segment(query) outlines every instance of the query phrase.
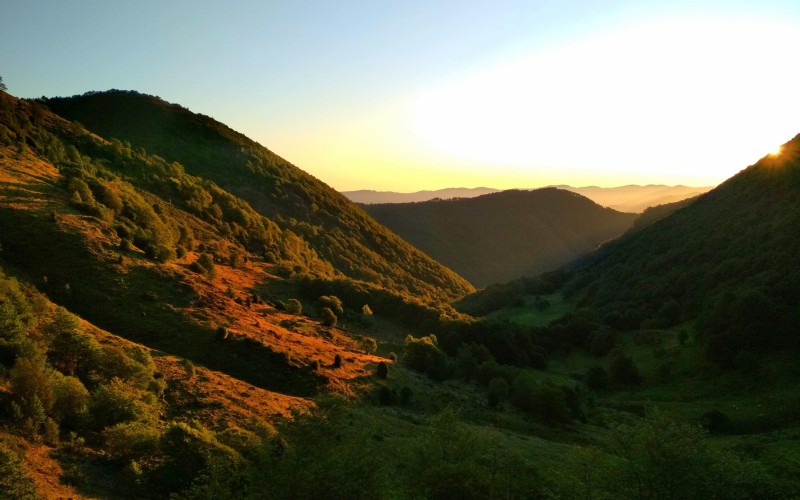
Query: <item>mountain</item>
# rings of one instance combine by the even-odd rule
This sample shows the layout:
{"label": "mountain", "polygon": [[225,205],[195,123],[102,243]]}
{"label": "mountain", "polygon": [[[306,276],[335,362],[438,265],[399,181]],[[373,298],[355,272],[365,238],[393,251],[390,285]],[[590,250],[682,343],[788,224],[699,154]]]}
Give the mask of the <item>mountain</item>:
{"label": "mountain", "polygon": [[[615,187],[599,187],[595,186],[575,187],[564,185],[550,186],[575,192],[592,200],[601,205],[623,212],[640,213],[649,207],[676,202],[693,197],[708,191],[712,187],[692,187],[682,186],[648,185],[644,186],[634,185]],[[438,190],[403,193],[384,191],[363,190],[341,192],[353,202],[364,204],[406,203],[426,201],[437,199],[469,198],[497,192],[501,190],[480,187],[482,188],[450,188]]]}
{"label": "mountain", "polygon": [[373,283],[404,293],[439,299],[454,298],[473,289],[460,277],[418,251],[378,224],[345,197],[262,146],[209,117],[193,113],[178,105],[168,103],[156,97],[128,91],[113,90],[106,92],[91,92],[78,96],[46,99],[42,102],[59,115],[82,124],[102,137],[116,139],[126,146],[158,155],[170,163],[178,162],[186,172],[214,182],[223,189],[245,200],[259,213],[266,216],[282,230],[298,235],[322,259],[330,263],[336,271],[348,277]]}
{"label": "mountain", "polygon": [[364,209],[378,221],[437,260],[452,268],[478,287],[526,275],[532,275],[553,269],[595,248],[600,244],[621,234],[631,226],[636,216],[601,207],[587,198],[562,189],[545,188],[531,191],[506,191],[470,198],[402,204],[365,205]]}
{"label": "mountain", "polygon": [[697,196],[710,190],[712,187],[691,187],[679,185],[674,186],[654,185],[629,185],[617,187],[604,187],[590,186],[573,188],[568,186],[557,186],[583,195],[601,205],[623,212],[641,213],[647,208],[677,202]]}
{"label": "mountain", "polygon": [[[698,341],[705,345],[709,358],[728,368],[741,364],[754,353],[795,352],[800,345],[800,259],[800,135],[784,145],[780,155],[765,157],[709,192],[679,206],[668,206],[648,214],[649,225],[638,227],[583,258],[572,268],[538,278],[499,286],[468,298],[463,304],[466,310],[482,313],[520,301],[525,294],[556,294],[574,306],[573,316],[565,320],[566,329],[580,321],[583,325],[581,339],[597,327],[620,331],[685,327],[697,332]],[[573,337],[579,346],[584,341]]]}
{"label": "mountain", "polygon": [[470,198],[500,191],[492,188],[477,187],[479,188],[449,188],[437,190],[426,190],[408,193],[403,193],[387,191],[362,190],[341,192],[347,198],[357,203],[365,204],[408,203],[427,201],[435,199]]}
{"label": "mountain", "polygon": [[[796,471],[798,364],[787,340],[786,312],[797,306],[796,267],[785,264],[797,254],[797,154],[769,164],[717,201],[685,222],[668,240],[652,239],[703,201],[653,212],[650,225],[604,246],[572,267],[515,283],[527,296],[505,306],[557,319],[548,326],[522,325],[517,318],[469,318],[439,301],[453,290],[417,297],[390,279],[384,285],[349,278],[301,236],[210,179],[187,173],[183,165],[122,141],[103,137],[49,111],[41,102],[19,100],[0,91],[0,496],[14,498],[501,498],[637,498],[643,495],[662,498],[796,498],[800,491]],[[713,234],[708,227],[692,229],[697,217],[712,219],[723,243],[749,243],[730,260],[719,244],[697,258],[713,264],[699,276],[699,292],[721,293],[720,310],[701,321],[658,328],[646,317],[626,324],[597,293],[647,309],[671,265],[690,272],[697,264],[688,253],[644,270],[631,268],[684,245],[704,250],[682,236],[701,240]],[[731,345],[755,331],[761,346],[734,354],[735,371],[703,365],[710,330]],[[726,209],[736,218],[752,212],[766,221],[728,219]],[[676,307],[662,299],[666,319],[674,318]],[[648,243],[640,248],[628,247],[639,238]]]}

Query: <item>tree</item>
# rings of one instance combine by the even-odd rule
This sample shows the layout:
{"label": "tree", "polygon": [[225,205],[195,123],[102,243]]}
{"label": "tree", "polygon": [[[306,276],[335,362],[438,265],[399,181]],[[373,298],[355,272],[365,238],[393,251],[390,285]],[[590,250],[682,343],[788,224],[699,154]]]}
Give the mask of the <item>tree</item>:
{"label": "tree", "polygon": [[0,77],[0,91],[7,91],[7,87],[5,83],[3,82],[2,77],[1,75]]}
{"label": "tree", "polygon": [[382,361],[378,363],[376,371],[376,375],[381,379],[387,379],[388,377],[388,366],[386,362]]}
{"label": "tree", "polygon": [[343,304],[340,298],[336,296],[326,296],[324,295],[319,297],[319,301],[322,308],[328,308],[332,310],[337,316],[341,316],[344,312],[343,308]]}
{"label": "tree", "polygon": [[286,301],[285,308],[286,312],[299,315],[302,311],[302,305],[299,300],[295,299],[290,299]]}
{"label": "tree", "polygon": [[611,361],[610,372],[611,381],[616,384],[622,386],[635,386],[642,382],[642,378],[638,368],[631,357],[623,355],[618,355]]}
{"label": "tree", "polygon": [[24,463],[16,453],[4,443],[0,443],[0,490],[2,498],[25,499],[25,500],[40,498],[36,491],[35,484],[28,473]]}
{"label": "tree", "polygon": [[491,380],[488,387],[488,405],[493,408],[499,404],[499,403],[508,398],[509,394],[509,386],[507,382],[504,378],[498,377]]}
{"label": "tree", "polygon": [[331,327],[335,326],[337,322],[337,317],[331,309],[327,307],[323,307],[321,311],[321,318],[322,324],[326,326]]}

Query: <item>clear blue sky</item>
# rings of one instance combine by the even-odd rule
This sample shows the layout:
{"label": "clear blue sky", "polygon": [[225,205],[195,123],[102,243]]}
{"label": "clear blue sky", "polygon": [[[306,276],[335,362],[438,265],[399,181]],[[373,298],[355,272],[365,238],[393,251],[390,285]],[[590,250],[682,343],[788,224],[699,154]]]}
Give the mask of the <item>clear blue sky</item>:
{"label": "clear blue sky", "polygon": [[474,1],[265,2],[261,1],[39,1],[1,0],[0,5],[0,73],[12,94],[22,97],[74,95],[90,90],[131,89],[153,94],[211,116],[248,135],[334,187],[409,190],[455,186],[532,187],[548,184],[717,183],[800,131],[800,70],[793,56],[800,45],[800,3],[796,1]]}

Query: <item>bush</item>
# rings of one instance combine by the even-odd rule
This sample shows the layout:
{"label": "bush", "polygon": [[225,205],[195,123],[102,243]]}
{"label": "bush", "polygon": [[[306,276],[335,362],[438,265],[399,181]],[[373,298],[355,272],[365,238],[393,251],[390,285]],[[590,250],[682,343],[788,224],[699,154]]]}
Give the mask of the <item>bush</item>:
{"label": "bush", "polygon": [[40,498],[36,490],[34,481],[30,477],[22,459],[11,449],[3,443],[0,443],[0,497],[10,499],[31,500]]}
{"label": "bush", "polygon": [[95,428],[99,430],[123,422],[133,421],[150,422],[156,421],[158,417],[158,411],[156,399],[152,394],[131,386],[118,378],[114,378],[109,382],[100,386],[93,394],[90,404],[90,413]]}
{"label": "bush", "polygon": [[219,442],[211,431],[196,423],[192,425],[185,423],[173,423],[167,427],[160,440],[160,447],[165,456],[165,460],[159,471],[160,483],[165,486],[171,491],[180,491],[188,487],[192,482],[211,463],[212,459],[234,463],[241,460],[240,455],[231,448]]}
{"label": "bush", "polygon": [[90,396],[88,391],[80,380],[75,377],[62,375],[58,372],[53,372],[52,383],[54,399],[51,413],[55,419],[61,423],[64,429],[76,429],[82,425],[88,415],[88,407]]}
{"label": "bush", "polygon": [[609,380],[608,372],[602,366],[594,366],[588,370],[584,376],[584,382],[588,388],[595,391],[603,389],[607,387]]}
{"label": "bush", "polygon": [[380,405],[385,406],[389,406],[393,404],[394,400],[394,396],[392,392],[388,387],[384,386],[380,386],[378,390],[378,401]]}
{"label": "bush", "polygon": [[12,397],[23,411],[23,417],[30,416],[31,406],[36,400],[46,413],[52,408],[54,398],[52,385],[43,358],[19,358],[9,373]]}
{"label": "bush", "polygon": [[288,299],[285,304],[285,309],[287,313],[294,314],[298,315],[302,313],[302,305],[299,300],[295,299]]}
{"label": "bush", "polygon": [[215,266],[213,258],[210,254],[204,253],[199,256],[199,258],[189,267],[196,272],[212,277],[215,275]]}
{"label": "bush", "polygon": [[702,426],[711,434],[722,434],[728,430],[729,422],[728,416],[720,410],[714,409],[703,414],[702,419]]}
{"label": "bush", "polygon": [[438,347],[438,341],[435,335],[431,335],[418,338],[409,335],[405,339],[402,358],[404,363],[413,369],[421,372],[436,380],[442,380],[448,377],[451,371],[451,367],[448,358]]}
{"label": "bush", "polygon": [[642,380],[639,370],[631,357],[620,354],[614,357],[611,362],[610,369],[610,378],[612,383],[621,386],[634,386],[640,384]]}
{"label": "bush", "polygon": [[388,378],[388,366],[386,362],[382,361],[380,361],[377,366],[376,371],[377,378],[384,379],[384,380]]}
{"label": "bush", "polygon": [[509,386],[506,380],[498,377],[491,380],[488,387],[488,403],[490,407],[496,407],[501,402],[508,398],[509,394]]}
{"label": "bush", "polygon": [[161,433],[158,428],[146,423],[140,422],[122,422],[106,429],[103,433],[106,445],[106,449],[113,458],[117,460],[127,460],[136,457],[140,457],[154,452],[157,448]]}
{"label": "bush", "polygon": [[333,365],[334,368],[338,368],[342,366],[343,360],[341,356],[342,355],[336,354],[334,358]]}
{"label": "bush", "polygon": [[370,337],[365,337],[361,339],[360,344],[362,348],[366,353],[370,354],[374,354],[376,351],[378,346],[377,342],[374,338]]}
{"label": "bush", "polygon": [[334,327],[337,323],[337,317],[335,313],[331,309],[327,307],[323,307],[320,315],[322,324],[328,327]]}
{"label": "bush", "polygon": [[342,301],[336,296],[330,296],[324,295],[319,297],[320,307],[323,309],[328,308],[338,316],[340,316],[344,313]]}

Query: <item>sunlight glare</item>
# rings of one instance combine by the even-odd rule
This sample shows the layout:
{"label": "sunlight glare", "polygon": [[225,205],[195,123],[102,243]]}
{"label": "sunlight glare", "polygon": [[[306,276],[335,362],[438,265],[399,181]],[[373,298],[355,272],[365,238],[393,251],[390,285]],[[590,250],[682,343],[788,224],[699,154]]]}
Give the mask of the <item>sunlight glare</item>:
{"label": "sunlight glare", "polygon": [[530,172],[580,170],[588,177],[606,172],[693,177],[699,182],[720,182],[760,156],[769,144],[796,135],[800,101],[793,98],[800,81],[800,74],[792,64],[794,48],[800,45],[800,30],[779,24],[753,21],[714,21],[701,20],[666,20],[619,31],[546,50],[433,89],[418,98],[409,122],[418,139],[440,154],[464,161],[478,162],[498,168],[522,168]]}

